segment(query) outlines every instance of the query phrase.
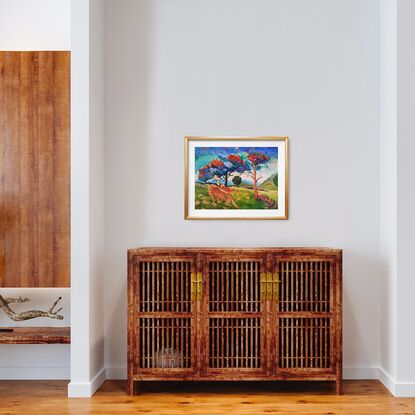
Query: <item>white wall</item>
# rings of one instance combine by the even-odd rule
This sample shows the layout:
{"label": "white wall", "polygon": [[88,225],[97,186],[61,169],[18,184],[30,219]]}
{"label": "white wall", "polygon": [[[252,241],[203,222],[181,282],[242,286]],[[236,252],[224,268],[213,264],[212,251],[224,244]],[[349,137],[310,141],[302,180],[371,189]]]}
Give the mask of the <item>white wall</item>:
{"label": "white wall", "polygon": [[[70,0],[0,0],[0,50],[70,50]],[[70,351],[68,345],[0,345],[0,379],[69,379]],[[64,320],[39,319],[18,323],[14,323],[0,314],[0,326],[70,325],[70,289],[0,289],[3,296],[21,296],[30,298],[31,302],[19,305],[14,309],[21,311],[34,308],[48,309],[57,297],[62,296],[62,301]]]}
{"label": "white wall", "polygon": [[[105,303],[107,375],[117,377],[124,376],[126,363],[126,252],[128,248],[146,245],[196,246],[328,246],[344,248],[344,359],[346,367],[353,367],[345,374],[372,375],[371,367],[379,365],[379,132],[379,5],[377,0],[298,0],[230,0],[226,1],[162,0],[106,0],[105,63]],[[290,217],[288,221],[183,221],[183,135],[288,135],[290,139]]]}
{"label": "white wall", "polygon": [[68,50],[70,47],[70,0],[0,0],[0,50]]}

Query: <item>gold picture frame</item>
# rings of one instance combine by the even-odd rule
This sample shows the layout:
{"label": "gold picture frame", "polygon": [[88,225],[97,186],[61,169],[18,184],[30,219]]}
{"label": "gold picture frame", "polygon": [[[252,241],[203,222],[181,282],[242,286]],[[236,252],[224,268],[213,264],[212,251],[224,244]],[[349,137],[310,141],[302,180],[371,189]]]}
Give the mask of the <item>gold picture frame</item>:
{"label": "gold picture frame", "polygon": [[[288,137],[284,136],[224,137],[184,136],[184,161],[185,167],[184,182],[184,220],[190,220],[288,220]],[[269,175],[260,185],[257,176],[257,169],[266,170]],[[240,188],[237,184],[228,185],[229,178],[240,183]],[[199,168],[200,163],[208,163]],[[234,173],[225,173],[228,169]],[[238,182],[233,178],[239,176]],[[209,180],[202,181],[202,177]],[[218,157],[212,160],[217,153]]]}

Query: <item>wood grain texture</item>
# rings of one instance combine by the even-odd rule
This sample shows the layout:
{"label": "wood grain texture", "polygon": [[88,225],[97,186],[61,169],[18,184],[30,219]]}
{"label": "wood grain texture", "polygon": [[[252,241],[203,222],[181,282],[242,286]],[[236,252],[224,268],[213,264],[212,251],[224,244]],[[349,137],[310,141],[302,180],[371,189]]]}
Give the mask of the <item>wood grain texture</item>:
{"label": "wood grain texture", "polygon": [[41,52],[0,52],[0,208],[1,212],[0,237],[0,287],[70,287],[70,52]]}
{"label": "wood grain texture", "polygon": [[[341,302],[342,256],[341,250],[313,248],[261,248],[257,249],[191,248],[142,248],[128,251],[129,304],[128,359],[128,391],[132,395],[136,381],[181,380],[307,380],[336,381],[336,394],[342,393],[342,338]],[[186,307],[186,298],[178,293],[190,285],[191,308]],[[190,338],[192,347],[185,347]],[[184,364],[191,359],[192,365]]]}
{"label": "wood grain texture", "polygon": [[12,332],[0,332],[0,344],[70,344],[70,327],[15,327]]}
{"label": "wood grain texture", "polygon": [[120,414],[149,414],[160,415],[207,414],[211,415],[228,414],[248,415],[257,414],[300,414],[319,415],[323,414],[344,415],[366,415],[381,414],[396,415],[413,414],[415,409],[415,398],[394,398],[379,381],[344,381],[344,395],[338,396],[332,395],[332,385],[327,383],[303,382],[277,383],[271,382],[239,383],[223,382],[213,383],[167,383],[145,383],[140,387],[144,393],[137,396],[125,396],[125,381],[106,381],[91,399],[67,399],[67,381],[37,381],[0,381],[0,412],[11,415],[66,414]]}

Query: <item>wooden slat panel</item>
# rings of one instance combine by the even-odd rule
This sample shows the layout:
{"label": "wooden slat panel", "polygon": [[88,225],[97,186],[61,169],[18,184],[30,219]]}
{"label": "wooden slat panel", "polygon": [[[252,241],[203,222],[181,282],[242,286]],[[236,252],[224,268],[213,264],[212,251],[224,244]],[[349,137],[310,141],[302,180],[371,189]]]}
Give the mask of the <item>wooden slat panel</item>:
{"label": "wooden slat panel", "polygon": [[209,336],[210,340],[209,369],[257,369],[261,367],[260,321],[260,318],[209,318]]}
{"label": "wooden slat panel", "polygon": [[292,374],[309,369],[314,370],[332,372],[334,361],[333,352],[335,345],[333,344],[334,314],[331,306],[334,300],[333,289],[335,282],[333,271],[333,262],[327,258],[302,258],[298,256],[294,258],[277,258],[277,268],[280,280],[279,285],[279,296],[275,336],[279,338],[278,344],[276,373],[288,372]]}
{"label": "wooden slat panel", "polygon": [[318,312],[330,312],[330,295],[331,273],[330,268],[332,264],[328,261],[280,261],[278,268],[280,283],[279,312],[305,312],[309,311]]}
{"label": "wooden slat panel", "polygon": [[149,369],[149,368],[166,370],[171,369],[185,369],[191,367],[191,357],[190,352],[191,334],[189,328],[190,322],[190,318],[166,318],[140,318],[137,322],[138,326],[137,328],[141,333],[141,339],[143,339],[139,344],[140,351],[139,368],[142,369]]}
{"label": "wooden slat panel", "polygon": [[0,229],[0,285],[7,287],[70,287],[70,63],[70,52],[44,52],[0,52],[0,175],[1,179],[0,192],[2,223]]}
{"label": "wooden slat panel", "polygon": [[[176,312],[181,313],[189,312],[191,303],[190,292],[186,287],[190,287],[190,273],[191,263],[188,261],[155,261],[148,260],[139,262],[138,288],[139,290],[139,299],[138,308],[141,313],[150,313],[157,312],[162,313],[167,312],[172,313]],[[181,270],[176,274],[176,269]]]}
{"label": "wooden slat panel", "polygon": [[[194,257],[129,257],[129,269],[133,271],[129,287],[134,290],[133,295],[136,300],[132,301],[133,308],[129,318],[133,325],[129,333],[129,347],[133,347],[134,352],[129,348],[129,362],[133,361],[134,367],[129,363],[129,389],[131,393],[133,387],[132,382],[133,377],[145,370],[155,371],[155,373],[175,371],[173,373],[191,373],[196,357],[192,342],[196,336],[193,327],[195,316],[191,303],[190,286],[191,273],[196,271],[196,262]],[[131,357],[132,353],[137,359]]]}
{"label": "wooden slat panel", "polygon": [[[314,318],[310,319],[302,318],[282,318],[279,322],[280,349],[278,354],[279,356],[279,369],[305,369],[309,368],[318,369],[330,369],[331,365],[330,352],[331,348],[330,343],[330,326],[328,318]],[[285,345],[287,344],[292,344],[287,348]],[[310,346],[312,341],[314,341],[314,345]]]}
{"label": "wooden slat panel", "polygon": [[207,277],[209,290],[209,312],[260,312],[260,307],[259,288],[260,282],[261,262],[257,260],[241,260],[237,261],[208,261],[208,273]]}

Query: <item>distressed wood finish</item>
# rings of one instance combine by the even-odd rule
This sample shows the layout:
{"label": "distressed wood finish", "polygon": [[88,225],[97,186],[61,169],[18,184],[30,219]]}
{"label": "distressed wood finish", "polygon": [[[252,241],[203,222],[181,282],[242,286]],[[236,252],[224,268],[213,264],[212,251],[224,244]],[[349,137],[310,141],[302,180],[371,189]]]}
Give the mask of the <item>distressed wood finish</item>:
{"label": "distressed wood finish", "polygon": [[70,281],[70,52],[0,52],[0,212],[1,216],[0,235],[0,287],[70,287]]}
{"label": "distressed wood finish", "polygon": [[342,394],[342,250],[322,248],[262,248],[244,249],[204,248],[139,248],[128,251],[129,280],[128,285],[129,328],[128,337],[128,392],[133,395],[136,381],[153,380],[315,380],[336,382],[336,393]]}
{"label": "distressed wood finish", "polygon": [[16,327],[14,328],[7,328],[7,331],[11,329],[14,331],[2,332],[0,330],[0,344],[70,344],[70,327]]}

